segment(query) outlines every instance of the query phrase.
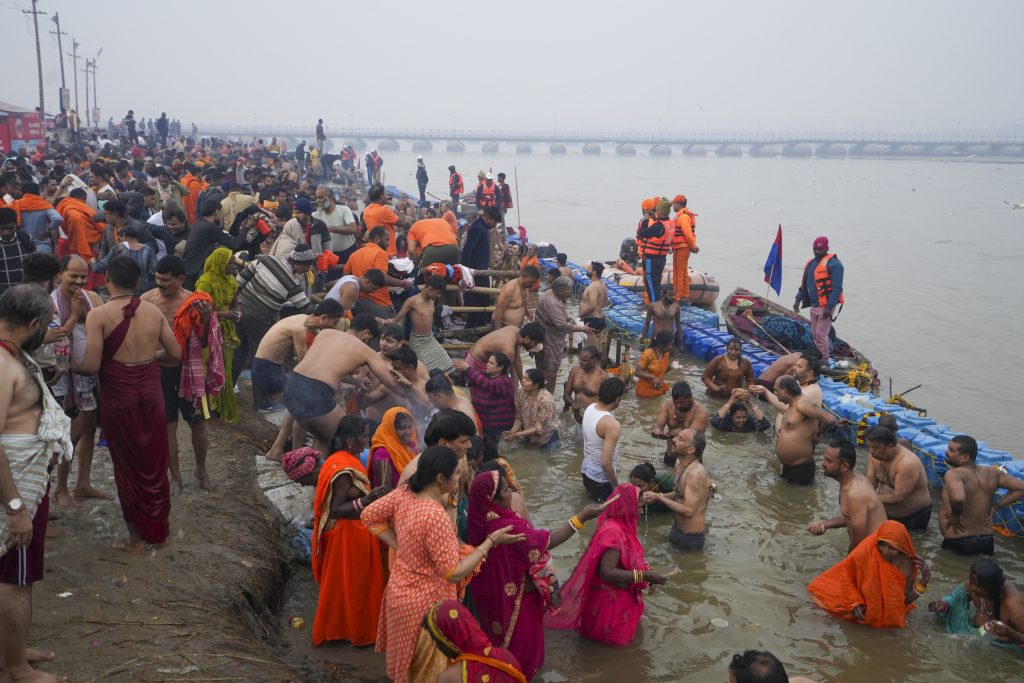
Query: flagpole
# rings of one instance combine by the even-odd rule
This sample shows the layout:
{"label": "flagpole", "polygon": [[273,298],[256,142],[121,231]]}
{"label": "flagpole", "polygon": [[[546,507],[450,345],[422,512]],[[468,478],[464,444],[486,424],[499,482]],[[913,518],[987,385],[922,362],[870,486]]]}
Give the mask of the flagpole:
{"label": "flagpole", "polygon": [[767,304],[769,300],[769,297],[771,289],[771,282],[773,278],[776,266],[776,263],[773,261],[771,270],[768,279],[768,283],[766,289],[765,303],[767,309]]}

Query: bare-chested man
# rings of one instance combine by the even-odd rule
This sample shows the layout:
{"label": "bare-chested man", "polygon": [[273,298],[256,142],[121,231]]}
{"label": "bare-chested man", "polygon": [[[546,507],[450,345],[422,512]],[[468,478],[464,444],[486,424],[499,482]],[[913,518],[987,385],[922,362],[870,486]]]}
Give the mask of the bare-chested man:
{"label": "bare-chested man", "polygon": [[524,323],[528,313],[527,304],[531,292],[537,287],[540,277],[540,272],[538,268],[532,265],[527,265],[520,271],[520,275],[503,285],[495,301],[495,307],[492,318],[495,330],[508,326],[519,327]]}
{"label": "bare-chested man", "polygon": [[438,301],[445,295],[446,283],[440,276],[434,275],[427,277],[418,295],[406,299],[397,315],[389,320],[377,319],[380,325],[397,324],[409,315],[412,325],[408,345],[415,353],[420,362],[429,370],[439,370],[446,374],[453,373],[452,359],[433,335],[434,315]]}
{"label": "bare-chested man", "polygon": [[[258,392],[273,402],[259,412],[271,412],[275,409],[283,409],[284,405],[276,402],[283,394],[286,378],[282,367],[294,358],[297,363],[305,357],[311,339],[322,330],[336,328],[343,314],[340,304],[333,300],[326,299],[317,305],[312,314],[297,314],[280,320],[271,327],[261,341],[255,355],[252,367],[252,377],[254,393]],[[288,439],[291,435],[293,448],[298,448],[304,442],[305,430],[296,422],[290,413],[286,413],[274,442],[264,457],[270,460],[281,461]]]}
{"label": "bare-chested man", "polygon": [[[32,285],[19,285],[6,290],[0,298],[0,505],[5,513],[0,520],[0,680],[53,683],[59,678],[32,668],[31,663],[54,659],[54,653],[27,648],[32,609],[32,585],[43,578],[44,543],[49,507],[47,492],[48,469],[53,453],[52,436],[39,434],[41,413],[62,418],[61,431],[70,429],[70,423],[53,399],[46,400],[41,373],[28,354],[42,346],[54,309],[46,291]],[[65,438],[63,448],[70,448],[70,442]]]}
{"label": "bare-chested man", "polygon": [[792,352],[778,358],[762,371],[756,381],[759,384],[770,390],[774,388],[775,380],[784,375],[794,374],[793,367],[797,360],[801,358],[803,352]]}
{"label": "bare-chested man", "polygon": [[567,264],[568,256],[564,253],[556,253],[556,259],[557,267],[560,277],[566,277],[571,281],[575,281],[575,273]]}
{"label": "bare-chested man", "polygon": [[888,519],[899,521],[910,531],[923,531],[927,529],[932,509],[932,504],[926,472],[920,460],[912,451],[897,443],[895,434],[887,428],[875,426],[866,432],[865,437],[869,455],[866,478],[875,487],[884,506]]}
{"label": "bare-chested man", "polygon": [[[647,314],[641,335],[642,339],[652,339],[660,332],[670,332],[674,340],[682,340],[682,326],[679,306],[675,299],[674,288],[670,285],[663,288],[661,299],[651,303],[647,307]],[[651,327],[649,337],[647,330]]]}
{"label": "bare-chested man", "polygon": [[816,352],[812,354],[805,352],[794,362],[791,373],[800,383],[803,397],[820,409],[823,400],[822,391],[818,383],[821,372],[821,365]]}
{"label": "bare-chested man", "polygon": [[521,380],[523,375],[520,348],[525,349],[528,353],[535,354],[542,350],[545,331],[544,326],[537,322],[529,322],[520,328],[508,327],[495,330],[482,337],[470,348],[465,357],[467,363],[482,371],[486,368],[487,361],[494,352],[502,352],[512,360],[512,375],[514,380]]}
{"label": "bare-chested man", "polygon": [[80,364],[71,363],[71,371],[80,374],[99,374],[101,414],[100,425],[107,440],[123,515],[127,525],[128,537],[114,542],[113,547],[134,554],[144,554],[148,544],[164,544],[169,534],[170,490],[168,479],[168,442],[160,374],[160,362],[181,360],[181,348],[160,308],[132,296],[141,276],[139,265],[130,256],[118,256],[109,261],[107,275],[108,303],[94,309],[87,315],[87,351]]}
{"label": "bare-chested man", "polygon": [[673,437],[670,443],[670,451],[675,461],[674,480],[674,490],[667,494],[651,491],[644,492],[641,497],[644,505],[659,501],[673,512],[673,524],[669,534],[669,542],[678,550],[703,550],[705,542],[706,512],[710,489],[710,480],[702,464],[702,456],[706,443],[704,433],[691,429],[683,429]]}
{"label": "bare-chested man", "polygon": [[347,333],[327,328],[317,335],[316,341],[287,377],[283,398],[288,411],[301,426],[313,434],[316,441],[315,449],[325,452],[345,411],[337,404],[336,393],[343,380],[365,365],[390,390],[397,393],[409,388],[407,381],[399,379],[367,343],[379,334],[379,329],[373,317],[367,313],[354,316]]}
{"label": "bare-chested man", "polygon": [[704,435],[710,423],[710,414],[706,408],[693,400],[692,389],[686,381],[679,381],[672,386],[671,397],[662,403],[654,426],[651,431],[652,437],[668,440],[664,457],[664,463],[671,466],[674,462],[672,439],[681,431],[687,429],[693,429]]}
{"label": "bare-chested man", "polygon": [[845,424],[847,420],[839,420],[803,397],[799,383],[793,375],[785,375],[776,380],[774,394],[763,387],[754,384],[748,387],[749,392],[766,398],[782,415],[779,432],[776,436],[776,454],[782,465],[780,476],[789,483],[799,485],[810,485],[814,482],[815,468],[813,454],[819,425],[819,421],[833,427],[839,424]]}
{"label": "bare-chested man", "polygon": [[[201,411],[197,411],[192,402],[179,396],[182,368],[180,362],[166,360],[161,362],[161,377],[169,454],[169,467],[171,478],[172,494],[181,492],[183,485],[180,470],[177,432],[179,412],[189,427],[196,462],[194,476],[204,490],[210,491],[216,489],[206,469],[206,461],[208,450],[208,436],[205,419]],[[180,256],[173,254],[160,260],[156,267],[155,277],[156,287],[142,294],[140,299],[157,307],[164,316],[169,325],[173,325],[175,315],[192,292],[182,287],[185,277],[185,264]],[[196,304],[202,318],[202,323],[207,329],[212,307],[209,303]]]}
{"label": "bare-chested man", "polygon": [[873,533],[887,519],[884,506],[873,486],[866,477],[855,471],[857,453],[855,446],[845,439],[833,441],[826,448],[823,455],[822,470],[825,476],[837,480],[840,486],[839,497],[840,515],[830,519],[811,522],[807,528],[808,532],[815,535],[823,535],[826,530],[845,527],[848,533],[849,541],[847,553],[851,552],[862,540]]}
{"label": "bare-chested man", "polygon": [[456,393],[448,377],[439,373],[429,379],[424,386],[424,390],[432,405],[439,410],[448,409],[457,410],[472,418],[477,426],[478,432],[482,432],[482,423],[470,399]]}
{"label": "bare-chested man", "polygon": [[[607,288],[602,278],[604,264],[598,261],[592,261],[589,270],[590,283],[583,292],[579,305],[579,316],[585,325],[593,330],[597,334],[601,333],[606,326],[603,310],[609,303]],[[588,338],[593,338],[596,334],[588,333]]]}
{"label": "bare-chested man", "polygon": [[[942,547],[963,555],[994,554],[994,547],[991,520],[997,509],[1011,505],[1024,497],[1024,481],[990,467],[979,467],[976,463],[978,448],[976,440],[968,435],[959,435],[950,440],[945,455],[949,469],[944,476],[944,486],[942,492],[942,506],[938,517],[940,531],[943,537]],[[997,500],[993,499],[997,489],[1006,489],[1008,493]]]}
{"label": "bare-chested man", "polygon": [[587,346],[580,351],[578,363],[572,367],[564,384],[563,400],[564,404],[564,411],[572,410],[574,418],[577,424],[581,424],[583,413],[588,406],[597,402],[599,389],[602,383],[609,375],[601,366],[601,354],[597,346]]}
{"label": "bare-chested man", "polygon": [[[95,488],[91,482],[91,469],[95,445],[98,407],[95,376],[72,375],[69,371],[58,379],[52,388],[54,395],[72,418],[70,434],[77,468],[76,485],[72,494],[68,486],[70,463],[62,461],[58,465],[57,489],[54,493],[54,503],[60,507],[76,507],[79,501],[87,498],[112,499],[112,495]],[[75,253],[60,260],[60,285],[50,294],[56,309],[56,320],[71,343],[69,361],[79,362],[84,358],[87,341],[85,318],[90,310],[103,304],[98,294],[84,289],[90,271],[87,262]]]}
{"label": "bare-chested man", "polygon": [[394,379],[400,383],[399,391],[390,388],[386,389],[392,392],[392,397],[398,405],[402,405],[409,409],[416,421],[417,427],[417,434],[422,435],[425,431],[429,416],[435,409],[427,394],[426,383],[419,375],[418,370],[420,364],[416,355],[408,345],[402,345],[387,355],[387,360],[391,366]]}

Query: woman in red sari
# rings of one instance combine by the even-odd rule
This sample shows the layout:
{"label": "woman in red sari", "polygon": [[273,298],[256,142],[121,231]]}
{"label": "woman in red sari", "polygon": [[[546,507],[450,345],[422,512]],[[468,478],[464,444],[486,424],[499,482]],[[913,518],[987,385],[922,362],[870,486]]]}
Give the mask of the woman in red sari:
{"label": "woman in red sari", "polygon": [[438,683],[527,683],[514,655],[507,650],[493,647],[474,617],[462,604],[453,600],[446,600],[433,605],[424,620],[424,627],[430,635],[439,651],[455,664],[448,667],[437,680]]}
{"label": "woman in red sari", "polygon": [[531,523],[512,510],[512,492],[503,474],[497,471],[484,471],[475,477],[470,488],[469,499],[468,540],[470,544],[479,544],[497,530],[511,526],[512,533],[524,535],[524,542],[495,548],[471,584],[473,599],[480,620],[494,645],[507,649],[515,655],[527,680],[532,679],[544,662],[545,650],[543,624],[544,612],[559,605],[558,584],[553,571],[548,565],[551,559],[549,551],[569,539],[585,522],[598,516],[601,507],[592,504],[554,532],[534,528]]}
{"label": "woman in red sari", "polygon": [[666,583],[666,577],[648,567],[636,530],[639,513],[639,490],[631,484],[620,484],[609,498],[599,519],[595,533],[569,581],[562,587],[562,605],[555,613],[545,617],[545,626],[558,629],[575,629],[583,637],[610,645],[623,646],[632,641],[644,609],[642,590],[650,585],[660,585]]}

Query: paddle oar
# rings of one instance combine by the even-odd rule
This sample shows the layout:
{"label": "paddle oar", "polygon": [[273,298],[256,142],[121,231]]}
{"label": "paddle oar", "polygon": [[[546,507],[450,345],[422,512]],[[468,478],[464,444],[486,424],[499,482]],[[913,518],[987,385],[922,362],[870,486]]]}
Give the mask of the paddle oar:
{"label": "paddle oar", "polygon": [[792,353],[787,347],[780,342],[764,328],[754,319],[752,310],[748,309],[742,315],[747,318],[761,331],[781,348],[787,354]]}

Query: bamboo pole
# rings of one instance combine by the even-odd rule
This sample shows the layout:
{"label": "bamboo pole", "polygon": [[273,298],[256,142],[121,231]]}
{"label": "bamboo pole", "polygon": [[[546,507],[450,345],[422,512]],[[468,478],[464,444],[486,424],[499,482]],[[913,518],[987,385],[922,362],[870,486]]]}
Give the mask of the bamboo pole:
{"label": "bamboo pole", "polygon": [[520,275],[519,271],[515,270],[505,270],[483,269],[473,271],[475,275],[496,277],[503,278],[514,278]]}
{"label": "bamboo pole", "polygon": [[446,285],[446,291],[460,291],[474,293],[485,294],[495,296],[501,292],[500,288],[494,288],[477,286],[467,290],[462,290],[458,285]]}
{"label": "bamboo pole", "polygon": [[496,308],[493,306],[454,306],[449,309],[454,313],[478,313],[493,312]]}
{"label": "bamboo pole", "polygon": [[445,342],[440,345],[446,350],[467,350],[473,346],[475,342]]}
{"label": "bamboo pole", "polygon": [[442,336],[448,336],[471,335],[484,335],[494,330],[493,325],[482,326],[469,328],[450,328],[442,330]]}

